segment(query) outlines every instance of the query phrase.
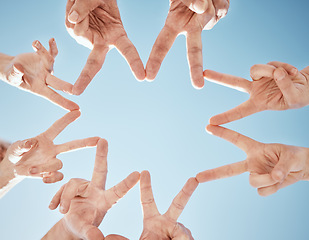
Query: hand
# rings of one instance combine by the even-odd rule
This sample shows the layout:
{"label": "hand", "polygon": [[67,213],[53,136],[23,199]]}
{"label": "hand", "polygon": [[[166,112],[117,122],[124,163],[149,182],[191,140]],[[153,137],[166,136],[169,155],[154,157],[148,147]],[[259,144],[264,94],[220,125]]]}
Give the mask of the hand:
{"label": "hand", "polygon": [[[107,175],[107,159],[108,145],[106,140],[100,139],[98,143],[94,169],[92,179],[90,182],[82,179],[72,179],[66,184],[61,187],[52,200],[50,205],[50,209],[56,209],[60,203],[60,212],[66,214],[63,219],[63,223],[68,232],[79,238],[90,240],[104,239],[104,236],[98,228],[108,210],[120,199],[138,182],[140,175],[138,172],[134,172],[122,181],[113,187],[105,191],[105,187]],[[111,235],[105,239],[126,239],[117,235],[116,235]]]}
{"label": "hand", "polygon": [[6,68],[6,81],[10,84],[26,91],[29,91],[43,97],[64,108],[71,111],[79,109],[79,106],[75,103],[63,97],[59,94],[52,90],[49,86],[57,90],[69,93],[72,93],[72,84],[66,82],[52,75],[54,60],[58,53],[57,45],[53,37],[49,42],[49,51],[46,50],[39,41],[34,41],[32,45],[36,52],[34,53],[28,53],[17,55]]}
{"label": "hand", "polygon": [[264,144],[256,141],[231,130],[218,126],[208,125],[207,129],[210,133],[220,137],[232,143],[246,152],[247,156],[246,160],[202,172],[197,174],[196,178],[200,183],[234,176],[241,174],[245,172],[250,172],[249,182],[253,187],[258,189],[258,193],[262,196],[267,196],[276,193],[278,190],[301,180],[305,180],[309,181],[309,149],[307,148],[278,144]]}
{"label": "hand", "polygon": [[214,0],[210,1],[206,0],[181,0],[181,2],[187,6],[190,10],[200,14],[204,13],[207,9],[209,5],[209,4],[213,4],[216,10],[217,20],[217,21],[221,18],[223,18],[227,14],[229,7],[229,1],[231,0]]}
{"label": "hand", "polygon": [[215,116],[210,119],[210,124],[215,125],[219,125],[234,121],[264,110],[283,110],[302,107],[309,104],[309,83],[308,85],[309,75],[304,70],[299,72],[296,68],[288,64],[277,62],[272,62],[267,65],[254,65],[250,71],[253,81],[249,81],[240,77],[224,74],[209,70],[204,71],[204,76],[211,81],[221,84],[246,92],[250,94],[249,100],[230,110],[221,114]]}
{"label": "hand", "polygon": [[[216,14],[216,10],[211,0],[207,0],[207,10],[200,14],[198,14],[190,10],[187,6],[190,6],[192,1],[170,0],[170,9],[164,26],[156,40],[149,57],[146,67],[146,78],[149,80],[154,80],[158,72],[162,62],[178,35],[185,32],[187,41],[187,55],[189,64],[191,79],[193,86],[197,88],[201,88],[204,86],[203,71],[202,41],[201,36],[203,29],[211,29],[216,24],[219,19]],[[186,1],[186,5],[182,3]]]}
{"label": "hand", "polygon": [[179,193],[174,199],[171,205],[165,214],[161,215],[158,210],[153,196],[150,175],[148,171],[143,171],[141,174],[140,186],[141,196],[141,201],[143,209],[144,220],[143,221],[144,228],[140,238],[140,240],[146,240],[187,239],[193,240],[190,230],[186,228],[183,224],[177,222],[177,220],[181,214],[185,206],[198,185],[198,181],[194,178],[190,178]]}
{"label": "hand", "polygon": [[34,138],[22,141],[18,141],[12,144],[8,149],[4,159],[1,164],[5,166],[9,166],[10,171],[7,168],[6,172],[14,172],[15,177],[31,177],[43,177],[43,181],[46,183],[53,183],[63,179],[63,174],[57,171],[62,168],[62,164],[61,160],[57,159],[56,156],[61,153],[81,148],[96,146],[99,139],[98,137],[87,138],[87,139],[76,140],[58,145],[54,145],[53,141],[66,127],[80,116],[80,111],[76,110],[68,113],[63,117],[54,123],[48,130]]}
{"label": "hand", "polygon": [[69,33],[77,42],[91,49],[92,49],[86,64],[73,88],[73,94],[80,95],[85,89],[97,73],[101,68],[104,62],[106,54],[112,47],[116,47],[125,58],[135,76],[139,80],[145,80],[145,72],[143,64],[136,49],[127,36],[122,23],[116,0],[93,0],[89,1],[83,0],[68,0],[66,10],[66,26]]}

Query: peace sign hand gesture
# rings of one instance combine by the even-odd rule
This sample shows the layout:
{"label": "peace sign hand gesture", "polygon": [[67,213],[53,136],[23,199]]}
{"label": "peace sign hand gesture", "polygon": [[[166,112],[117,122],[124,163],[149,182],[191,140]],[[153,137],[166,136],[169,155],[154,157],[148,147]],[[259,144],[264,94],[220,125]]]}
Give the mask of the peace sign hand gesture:
{"label": "peace sign hand gesture", "polygon": [[243,78],[217,72],[210,70],[205,70],[204,75],[208,80],[221,84],[246,92],[250,94],[249,100],[226,112],[216,115],[210,119],[210,124],[219,125],[234,121],[264,110],[284,110],[303,107],[309,104],[309,72],[308,68],[304,69],[300,72],[294,67],[288,64],[279,62],[272,62],[266,65],[258,64],[251,67],[250,75],[254,81],[249,81]]}
{"label": "peace sign hand gesture", "polygon": [[[187,46],[187,56],[189,64],[192,85],[196,88],[200,88],[204,87],[203,70],[202,41],[201,34],[204,29],[211,29],[224,15],[222,11],[222,16],[217,16],[218,11],[215,7],[212,0],[207,0],[207,3],[202,3],[202,12],[204,13],[199,14],[191,10],[188,6],[192,6],[192,0],[170,0],[170,9],[164,26],[157,38],[154,44],[147,63],[146,66],[146,78],[149,80],[154,80],[166,55],[172,46],[177,36],[182,33],[186,32]],[[227,4],[227,9],[229,5],[228,1],[224,0]],[[218,0],[214,2],[223,2]]]}
{"label": "peace sign hand gesture", "polygon": [[297,182],[298,181],[305,180],[309,181],[309,149],[307,148],[278,144],[266,144],[258,142],[252,139],[231,130],[218,126],[208,125],[207,130],[211,133],[224,139],[232,143],[246,152],[247,156],[246,160],[202,172],[197,174],[196,178],[200,183],[235,176],[246,172],[250,173],[249,181],[252,186],[258,189],[258,193],[262,196],[267,196],[275,193],[280,189]]}
{"label": "peace sign hand gesture", "polygon": [[[129,176],[113,187],[105,191],[105,187],[107,176],[107,159],[108,145],[106,140],[100,139],[98,143],[93,174],[90,182],[83,179],[72,179],[66,184],[61,187],[52,200],[50,205],[50,209],[56,209],[59,204],[61,213],[66,214],[63,219],[62,223],[69,234],[73,235],[78,238],[90,240],[104,239],[104,236],[98,228],[108,210],[130,190],[139,180],[140,174],[136,172],[131,173]],[[105,239],[126,239],[117,235],[116,235],[111,235]]]}
{"label": "peace sign hand gesture", "polygon": [[79,109],[79,106],[75,103],[63,97],[49,87],[68,93],[72,93],[73,85],[52,75],[54,60],[58,53],[57,45],[53,37],[49,42],[49,51],[46,50],[39,41],[34,41],[32,45],[36,52],[34,53],[27,53],[18,55],[12,59],[6,68],[5,77],[5,81],[12,85],[27,91],[34,93],[47,99],[59,106],[71,111]]}
{"label": "peace sign hand gesture", "polygon": [[139,80],[145,80],[145,72],[143,64],[137,51],[133,44],[128,38],[122,23],[116,0],[92,0],[88,1],[84,0],[68,0],[66,8],[66,26],[69,33],[77,42],[91,49],[92,49],[85,66],[73,87],[73,94],[79,95],[83,92],[99,70],[102,68],[107,53],[112,47],[116,47],[125,58],[135,76]]}
{"label": "peace sign hand gesture", "polygon": [[198,181],[194,178],[190,178],[186,183],[178,195],[174,199],[171,205],[165,214],[161,215],[158,210],[156,204],[154,200],[151,183],[150,175],[148,171],[143,171],[141,174],[140,186],[141,196],[141,201],[143,210],[144,220],[143,219],[144,228],[140,238],[140,240],[162,240],[173,239],[177,240],[184,239],[193,240],[190,230],[186,228],[183,224],[177,222],[177,220],[181,214],[185,206],[198,185]]}

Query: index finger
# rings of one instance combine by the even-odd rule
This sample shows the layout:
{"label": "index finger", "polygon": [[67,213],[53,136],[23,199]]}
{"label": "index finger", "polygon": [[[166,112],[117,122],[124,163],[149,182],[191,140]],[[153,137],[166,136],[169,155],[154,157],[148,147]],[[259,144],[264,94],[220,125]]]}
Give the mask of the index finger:
{"label": "index finger", "polygon": [[97,144],[97,148],[96,152],[95,163],[92,177],[91,184],[95,185],[96,187],[101,188],[105,191],[105,187],[107,175],[107,160],[108,146],[108,142],[104,139],[100,139]]}
{"label": "index finger", "polygon": [[247,171],[248,171],[248,165],[246,160],[244,161],[239,162],[231,164],[230,164],[213,169],[208,170],[198,173],[196,177],[197,181],[200,183],[231,177],[239,175]]}
{"label": "index finger", "polygon": [[247,153],[248,153],[250,149],[252,149],[256,146],[258,142],[252,139],[241,134],[226,128],[220,126],[208,125],[206,128],[207,131],[212,134],[219,137],[224,139],[230,142],[241,149]]}
{"label": "index finger", "polygon": [[76,95],[80,95],[86,88],[92,80],[96,74],[100,71],[105,60],[106,55],[110,48],[106,45],[97,45],[95,44],[87,60],[86,64],[83,69],[79,77],[73,87],[73,94]]}
{"label": "index finger", "polygon": [[185,184],[183,188],[182,189],[173,200],[172,204],[171,205],[165,214],[171,220],[176,222],[186,205],[193,193],[199,184],[196,178],[190,178]]}
{"label": "index finger", "polygon": [[199,14],[201,14],[205,12],[208,7],[208,3],[207,0],[181,0],[184,5],[185,5],[191,10]]}
{"label": "index finger", "polygon": [[51,140],[54,140],[68,125],[76,120],[81,114],[79,110],[75,110],[75,111],[70,112],[58,120],[48,129],[43,133],[45,136]]}

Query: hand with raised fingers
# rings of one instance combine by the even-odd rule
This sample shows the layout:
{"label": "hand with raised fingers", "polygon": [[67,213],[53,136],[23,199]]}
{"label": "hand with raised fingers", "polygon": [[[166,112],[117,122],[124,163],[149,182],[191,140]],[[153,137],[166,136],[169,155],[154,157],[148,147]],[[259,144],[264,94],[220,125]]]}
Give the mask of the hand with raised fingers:
{"label": "hand with raised fingers", "polygon": [[11,59],[3,70],[2,77],[4,81],[18,88],[34,93],[47,99],[57,105],[71,111],[79,109],[79,106],[75,103],[65,98],[50,88],[68,93],[72,93],[73,85],[58,78],[53,75],[53,66],[56,55],[57,57],[58,51],[57,46],[55,41],[52,37],[49,42],[49,50],[48,52],[39,41],[34,41],[32,45],[36,52],[21,54],[11,58]]}
{"label": "hand with raised fingers", "polygon": [[211,0],[201,1],[206,5],[206,9],[203,13],[199,14],[191,10],[188,6],[196,6],[191,3],[199,1],[170,0],[170,9],[164,26],[157,38],[154,44],[147,63],[146,66],[146,78],[149,80],[154,80],[166,55],[172,46],[177,36],[182,33],[186,33],[187,49],[187,56],[190,70],[191,82],[195,88],[201,88],[204,86],[203,71],[202,41],[201,34],[204,29],[211,29],[217,22],[219,20],[217,16],[215,7]]}
{"label": "hand with raised fingers", "polygon": [[253,81],[251,81],[238,77],[209,70],[205,70],[204,75],[208,80],[234,88],[249,93],[250,97],[247,101],[232,109],[212,117],[210,120],[210,124],[219,125],[237,120],[261,111],[270,110],[284,110],[303,107],[309,104],[309,75],[306,69],[299,71],[294,67],[286,63],[272,62],[266,65],[258,64],[251,67],[250,74]]}
{"label": "hand with raised fingers", "polygon": [[[139,181],[140,175],[138,172],[134,172],[112,188],[106,190],[105,187],[107,176],[107,162],[108,144],[106,140],[100,139],[98,143],[92,179],[90,182],[83,179],[72,179],[66,184],[61,187],[52,200],[50,205],[50,209],[56,209],[59,204],[60,206],[60,212],[66,215],[64,217],[61,221],[68,234],[76,236],[79,240],[80,238],[90,240],[105,239],[102,233],[98,228],[108,210],[119,200]],[[117,235],[116,235],[111,235],[108,239],[126,239]]]}
{"label": "hand with raised fingers", "polygon": [[207,131],[214,135],[222,138],[232,143],[241,149],[246,152],[247,156],[246,160],[202,172],[197,174],[196,178],[200,183],[235,176],[246,172],[250,173],[249,181],[253,188],[257,188],[258,192],[261,196],[267,196],[275,193],[280,189],[297,182],[303,180],[309,181],[309,150],[308,148],[279,144],[267,144],[261,143],[238,133],[220,126],[208,125],[207,127]]}
{"label": "hand with raised fingers", "polygon": [[16,179],[33,178],[37,177],[42,178],[45,183],[53,183],[63,179],[63,174],[59,171],[63,165],[61,160],[57,159],[57,155],[61,153],[71,151],[77,149],[96,146],[99,139],[98,137],[93,137],[84,139],[76,140],[58,145],[53,144],[54,139],[71,123],[77,119],[80,115],[80,111],[76,110],[68,113],[63,117],[54,123],[48,130],[33,138],[22,141],[18,141],[12,144],[8,149],[4,158],[0,164],[0,172],[7,176],[3,181],[2,188],[6,186],[12,179]]}
{"label": "hand with raised fingers", "polygon": [[186,183],[182,189],[174,199],[171,205],[165,214],[161,215],[158,210],[155,202],[152,190],[151,181],[150,175],[148,171],[142,171],[141,176],[140,182],[141,200],[144,218],[143,223],[144,227],[141,235],[140,240],[162,240],[171,239],[178,240],[182,239],[193,240],[190,230],[186,228],[183,224],[177,222],[177,218],[178,219],[190,198],[193,193],[199,184],[195,178],[190,178]]}
{"label": "hand with raised fingers", "polygon": [[130,67],[133,73],[138,80],[145,80],[145,69],[138,53],[135,47],[129,39],[123,26],[116,0],[68,0],[66,8],[66,26],[69,33],[77,42],[91,49],[92,49],[85,66],[82,71],[73,88],[73,94],[79,95],[83,92],[94,77],[101,68],[105,60],[105,56],[112,47],[116,47],[120,53],[124,56]]}

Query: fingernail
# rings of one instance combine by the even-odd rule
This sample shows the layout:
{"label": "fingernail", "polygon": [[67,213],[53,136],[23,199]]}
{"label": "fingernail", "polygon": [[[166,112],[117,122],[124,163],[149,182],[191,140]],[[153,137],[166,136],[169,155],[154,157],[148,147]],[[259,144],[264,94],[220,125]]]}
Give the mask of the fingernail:
{"label": "fingernail", "polygon": [[49,183],[50,182],[50,178],[44,178],[44,182],[47,183]]}
{"label": "fingernail", "polygon": [[193,5],[192,3],[192,8],[195,12],[199,14],[203,13],[206,9],[204,9],[205,7],[205,3],[200,1],[196,1]]}
{"label": "fingernail", "polygon": [[294,68],[291,70],[291,72],[294,76],[298,73],[298,69]]}
{"label": "fingernail", "polygon": [[76,23],[79,17],[79,14],[75,11],[73,11],[69,16],[68,18],[70,21],[75,23],[75,21]]}
{"label": "fingernail", "polygon": [[53,207],[53,203],[52,201],[49,205],[49,208]]}
{"label": "fingernail", "polygon": [[62,205],[60,208],[60,212],[63,213],[65,212],[65,209]]}
{"label": "fingernail", "polygon": [[278,72],[277,70],[276,79],[280,81],[281,80],[285,77],[285,73],[281,70],[279,70]]}
{"label": "fingernail", "polygon": [[37,174],[38,173],[38,169],[34,167],[30,169],[29,172],[31,174]]}
{"label": "fingernail", "polygon": [[41,46],[39,41],[37,41],[39,40],[35,41],[34,45],[36,49],[39,49],[40,47]]}

